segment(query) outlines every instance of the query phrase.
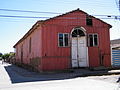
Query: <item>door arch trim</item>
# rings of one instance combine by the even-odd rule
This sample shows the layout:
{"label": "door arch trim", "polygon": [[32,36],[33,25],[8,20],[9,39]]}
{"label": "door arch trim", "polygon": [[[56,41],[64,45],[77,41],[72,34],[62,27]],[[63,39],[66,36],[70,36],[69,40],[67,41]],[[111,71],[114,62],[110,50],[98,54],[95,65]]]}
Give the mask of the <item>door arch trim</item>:
{"label": "door arch trim", "polygon": [[76,29],[79,29],[83,31],[86,37],[87,33],[86,35],[86,29],[83,27],[76,27],[72,29],[71,34],[72,36],[72,32]]}
{"label": "door arch trim", "polygon": [[[75,29],[80,29],[81,31],[83,31],[84,34],[86,35],[84,36],[86,40],[85,41],[86,41],[86,67],[89,67],[89,60],[88,60],[87,34],[86,34],[86,31],[84,27],[76,27],[71,30],[71,35],[70,35],[70,38],[71,38],[71,67],[74,68],[72,64],[72,60],[74,59],[72,58],[72,44],[73,43],[72,40],[74,37],[72,37],[72,34],[74,32]],[[80,66],[77,66],[80,67]],[[77,37],[76,38],[77,38]],[[80,38],[80,37],[79,37]],[[79,64],[78,65],[79,65]]]}

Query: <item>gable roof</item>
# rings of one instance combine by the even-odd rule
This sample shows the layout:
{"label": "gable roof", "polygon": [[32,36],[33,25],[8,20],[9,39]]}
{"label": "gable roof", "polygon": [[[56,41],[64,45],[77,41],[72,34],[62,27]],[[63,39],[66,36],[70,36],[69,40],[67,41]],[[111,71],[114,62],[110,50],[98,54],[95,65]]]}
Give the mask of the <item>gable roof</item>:
{"label": "gable roof", "polygon": [[37,27],[38,27],[41,22],[46,22],[50,20],[55,19],[62,16],[72,13],[77,12],[75,11],[81,12],[92,17],[93,18],[94,18],[106,24],[111,28],[112,26],[111,25],[107,23],[102,20],[99,19],[95,17],[90,15],[83,11],[78,8],[78,9],[71,11],[61,15],[55,16],[55,17],[44,20],[40,20],[36,22],[28,32],[12,47],[16,48],[14,47],[21,42],[26,38],[28,37],[26,36],[29,36],[36,28]]}
{"label": "gable roof", "polygon": [[45,20],[38,20],[44,22],[51,20],[52,19],[53,19],[66,15],[72,13],[77,12],[75,11],[81,12],[87,15],[100,21],[106,24],[111,28],[112,26],[104,21],[91,15],[90,15],[87,13],[83,11],[78,8],[79,9],[73,10],[64,14],[53,17]]}

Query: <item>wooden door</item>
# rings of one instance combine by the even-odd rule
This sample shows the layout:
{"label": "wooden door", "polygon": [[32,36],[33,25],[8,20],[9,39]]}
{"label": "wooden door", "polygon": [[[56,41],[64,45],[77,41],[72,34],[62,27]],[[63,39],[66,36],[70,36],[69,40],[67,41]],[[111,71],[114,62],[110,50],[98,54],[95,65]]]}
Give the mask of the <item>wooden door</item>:
{"label": "wooden door", "polygon": [[86,39],[85,37],[79,37],[78,40],[78,55],[79,67],[87,67],[87,52]]}
{"label": "wooden door", "polygon": [[72,53],[72,66],[73,68],[78,67],[87,67],[88,66],[87,57],[87,52],[86,39],[85,37],[73,37],[72,40],[72,51],[71,49]]}

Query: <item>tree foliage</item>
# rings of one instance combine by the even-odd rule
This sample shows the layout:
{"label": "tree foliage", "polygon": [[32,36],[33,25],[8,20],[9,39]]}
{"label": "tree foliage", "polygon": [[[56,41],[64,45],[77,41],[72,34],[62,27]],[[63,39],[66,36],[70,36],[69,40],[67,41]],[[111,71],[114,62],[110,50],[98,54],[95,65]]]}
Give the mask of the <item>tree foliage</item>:
{"label": "tree foliage", "polygon": [[4,54],[0,53],[0,57],[2,57],[2,55]]}
{"label": "tree foliage", "polygon": [[7,60],[15,55],[15,53],[7,53],[3,55],[2,54],[2,59],[6,60],[5,59]]}
{"label": "tree foliage", "polygon": [[7,53],[3,55],[2,56],[3,59],[8,59],[10,55]]}

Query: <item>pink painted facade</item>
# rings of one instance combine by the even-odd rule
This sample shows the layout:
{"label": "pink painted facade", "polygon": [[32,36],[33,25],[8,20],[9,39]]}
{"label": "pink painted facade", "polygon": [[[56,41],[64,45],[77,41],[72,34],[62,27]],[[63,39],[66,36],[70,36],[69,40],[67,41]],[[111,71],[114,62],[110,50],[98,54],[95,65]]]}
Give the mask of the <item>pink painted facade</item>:
{"label": "pink painted facade", "polygon": [[[38,70],[40,71],[59,70],[67,69],[77,67],[73,65],[76,63],[73,59],[74,58],[73,42],[71,41],[75,39],[74,38],[72,35],[72,32],[77,28],[83,29],[84,33],[85,33],[84,38],[86,44],[85,45],[86,50],[85,48],[87,54],[83,53],[86,55],[87,63],[85,64],[83,63],[84,66],[82,67],[97,67],[102,66],[109,67],[111,66],[111,62],[110,57],[111,57],[110,50],[110,41],[109,30],[111,27],[112,26],[108,24],[99,19],[96,18],[92,16],[89,17],[92,17],[92,26],[86,25],[86,15],[88,15],[88,14],[78,9],[73,11],[72,11],[62,15],[49,19],[43,21],[39,21],[24,35],[22,39],[17,42],[14,46],[15,49],[16,47],[16,63],[27,64],[32,66]],[[59,39],[58,35],[62,33],[62,34],[66,34],[67,33],[69,35],[68,40],[68,46],[64,47],[60,47],[59,44]],[[96,35],[98,39],[94,39],[94,41],[97,40],[97,45],[95,46],[89,46],[89,36],[92,35]],[[79,66],[78,67],[81,65],[80,61],[79,63],[78,61]],[[81,39],[79,36],[77,39]],[[80,55],[78,52],[76,53],[79,55]]]}

